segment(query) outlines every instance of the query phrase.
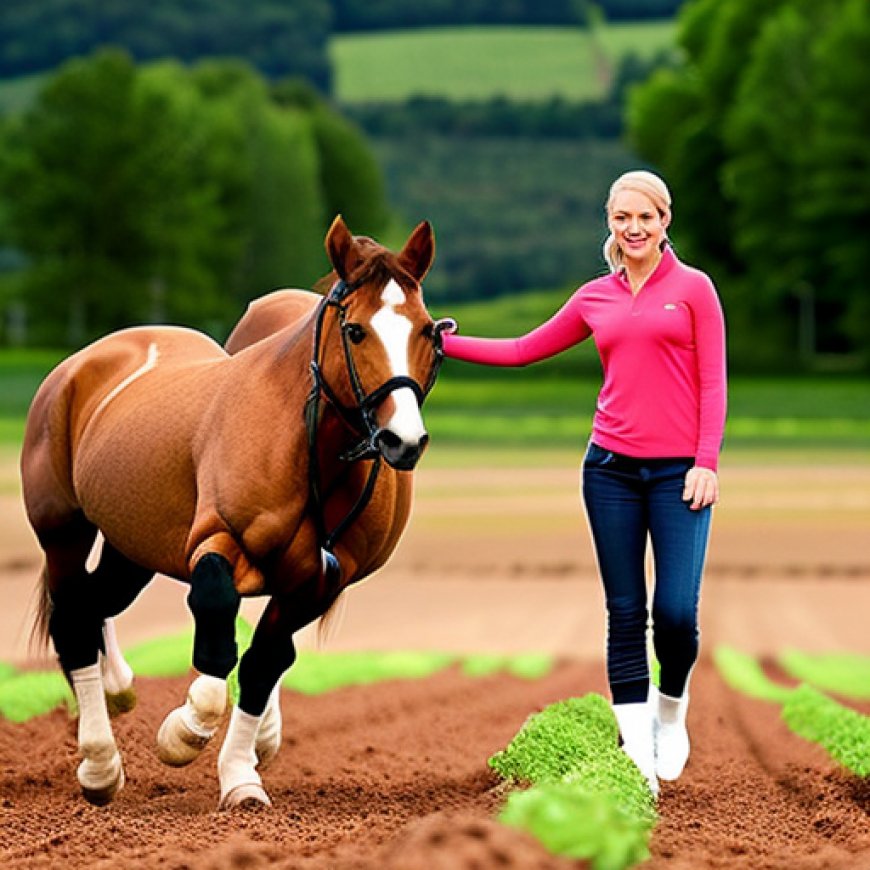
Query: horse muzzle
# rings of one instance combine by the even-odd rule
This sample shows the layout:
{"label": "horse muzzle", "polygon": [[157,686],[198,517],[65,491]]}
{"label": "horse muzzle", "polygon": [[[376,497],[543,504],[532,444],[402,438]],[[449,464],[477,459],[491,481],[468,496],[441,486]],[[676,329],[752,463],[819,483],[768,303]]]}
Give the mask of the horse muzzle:
{"label": "horse muzzle", "polygon": [[423,453],[429,441],[428,433],[424,432],[417,438],[409,440],[404,439],[388,428],[380,428],[373,437],[373,444],[389,465],[397,470],[408,471],[413,470]]}

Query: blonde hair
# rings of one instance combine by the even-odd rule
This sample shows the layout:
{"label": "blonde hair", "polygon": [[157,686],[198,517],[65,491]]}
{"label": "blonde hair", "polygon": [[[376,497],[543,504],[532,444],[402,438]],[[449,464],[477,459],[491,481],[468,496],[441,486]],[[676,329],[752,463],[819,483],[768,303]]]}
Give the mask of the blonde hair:
{"label": "blonde hair", "polygon": [[[671,196],[668,188],[664,181],[654,173],[644,170],[635,170],[624,173],[611,184],[605,211],[609,214],[614,199],[618,193],[627,190],[638,192],[648,197],[653,203],[662,219],[670,223],[671,211]],[[616,272],[622,267],[623,254],[614,235],[610,233],[603,246],[603,255],[611,272]]]}

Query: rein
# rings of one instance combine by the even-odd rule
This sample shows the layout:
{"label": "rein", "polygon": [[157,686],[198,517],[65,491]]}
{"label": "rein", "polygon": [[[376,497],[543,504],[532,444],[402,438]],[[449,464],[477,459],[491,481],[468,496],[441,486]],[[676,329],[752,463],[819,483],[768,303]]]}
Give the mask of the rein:
{"label": "rein", "polygon": [[[310,363],[312,386],[305,405],[304,414],[308,439],[309,459],[309,493],[319,542],[325,562],[325,569],[328,579],[340,579],[340,567],[333,551],[337,541],[361,514],[370,501],[382,466],[383,458],[376,444],[377,428],[374,411],[389,393],[404,387],[411,389],[421,407],[435,383],[444,355],[439,324],[435,325],[432,339],[435,359],[424,389],[409,376],[394,376],[370,392],[365,392],[352,353],[347,318],[347,298],[361,286],[361,281],[350,284],[340,279],[319,305],[315,323],[313,355]],[[336,409],[346,426],[361,436],[359,443],[338,457],[342,462],[351,463],[366,459],[373,460],[365,485],[356,502],[345,517],[330,531],[326,528],[324,497],[321,487],[317,440],[321,418],[321,406],[323,398]],[[337,309],[346,367],[356,403],[352,408],[344,405],[324,376],[321,366],[323,324],[328,308]]]}

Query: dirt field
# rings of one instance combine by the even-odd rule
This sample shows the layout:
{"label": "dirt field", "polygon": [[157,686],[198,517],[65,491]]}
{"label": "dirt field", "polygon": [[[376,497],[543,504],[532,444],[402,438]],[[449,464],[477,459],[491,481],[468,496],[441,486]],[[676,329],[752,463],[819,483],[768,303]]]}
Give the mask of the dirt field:
{"label": "dirt field", "polygon": [[[216,813],[215,746],[188,770],[164,769],[153,754],[154,734],[166,711],[181,702],[187,681],[140,680],[140,707],[115,726],[129,776],[127,786],[112,807],[93,809],[77,795],[74,726],[62,711],[24,725],[0,724],[0,866],[13,870],[44,867],[211,868],[525,868],[573,866],[548,856],[530,840],[490,821],[503,796],[485,760],[509,741],[528,714],[557,699],[604,689],[602,600],[584,520],[578,506],[576,469],[564,461],[536,468],[428,466],[423,462],[413,522],[395,557],[379,576],[348,594],[342,619],[327,644],[328,649],[436,649],[459,652],[540,650],[555,653],[562,662],[548,678],[528,683],[504,675],[474,681],[452,670],[423,681],[347,689],[312,699],[284,692],[285,737],[282,752],[263,777],[276,805],[272,812]],[[702,603],[702,646],[708,655],[720,642],[766,656],[791,646],[806,651],[848,650],[870,655],[866,616],[870,609],[870,464],[849,462],[776,465],[726,459]],[[649,868],[870,868],[870,785],[838,772],[820,751],[788,733],[773,706],[740,697],[725,686],[706,660],[695,670],[690,726],[694,739],[693,757],[681,781],[664,789]],[[22,518],[9,460],[0,470],[0,584],[5,596],[0,621],[0,661],[24,662],[28,604],[38,568],[38,554]],[[123,645],[189,626],[183,586],[161,579],[118,622]],[[315,645],[310,632],[300,645]]]}

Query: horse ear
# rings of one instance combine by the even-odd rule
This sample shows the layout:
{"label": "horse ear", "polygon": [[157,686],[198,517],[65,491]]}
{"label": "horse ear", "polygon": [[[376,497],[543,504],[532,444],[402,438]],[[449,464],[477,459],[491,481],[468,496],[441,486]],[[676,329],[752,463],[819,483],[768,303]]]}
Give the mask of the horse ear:
{"label": "horse ear", "polygon": [[337,215],[326,235],[325,244],[326,251],[337,274],[341,279],[347,281],[352,270],[361,262],[361,258],[357,252],[355,242],[341,215]]}
{"label": "horse ear", "polygon": [[398,258],[401,266],[420,283],[431,267],[435,252],[435,244],[433,231],[431,225],[428,221],[422,221],[414,230],[406,242]]}

